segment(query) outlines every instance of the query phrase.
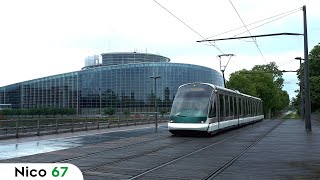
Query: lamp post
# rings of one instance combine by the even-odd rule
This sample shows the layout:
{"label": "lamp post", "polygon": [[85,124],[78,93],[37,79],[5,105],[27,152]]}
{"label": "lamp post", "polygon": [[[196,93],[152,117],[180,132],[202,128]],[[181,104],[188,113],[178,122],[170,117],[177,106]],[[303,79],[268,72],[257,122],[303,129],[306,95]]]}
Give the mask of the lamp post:
{"label": "lamp post", "polygon": [[79,96],[79,73],[77,73],[77,84],[75,85],[77,85],[76,89],[78,90],[76,90],[77,96],[77,107],[75,108],[77,108],[76,112],[78,117],[79,115],[79,102],[80,104],[79,99],[80,99]]}
{"label": "lamp post", "polygon": [[300,57],[297,57],[294,59],[299,60],[300,60],[300,99],[301,97],[300,104],[301,108],[300,112],[301,110],[300,114],[302,119],[304,119],[304,96],[303,92],[304,94],[303,80],[304,76],[302,74],[302,60],[305,60]]}
{"label": "lamp post", "polygon": [[[99,88],[99,110],[100,118],[102,115],[102,99],[101,88]],[[101,81],[100,80],[100,82],[101,82]]]}
{"label": "lamp post", "polygon": [[155,116],[155,132],[157,133],[158,126],[158,122],[157,113],[158,115],[157,111],[158,113],[157,104],[157,98],[156,100],[157,95],[157,91],[156,80],[162,77],[158,76],[152,76],[149,78],[154,79],[154,88],[155,94],[154,92],[155,96],[154,94],[155,105],[154,103],[155,107],[155,113],[156,111]]}

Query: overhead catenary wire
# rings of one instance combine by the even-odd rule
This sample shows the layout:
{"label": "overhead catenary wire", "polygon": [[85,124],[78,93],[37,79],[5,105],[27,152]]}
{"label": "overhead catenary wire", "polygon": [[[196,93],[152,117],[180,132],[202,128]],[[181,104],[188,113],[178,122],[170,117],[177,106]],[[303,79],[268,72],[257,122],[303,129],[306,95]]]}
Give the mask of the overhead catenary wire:
{"label": "overhead catenary wire", "polygon": [[244,36],[238,37],[240,36],[235,37],[225,38],[216,39],[204,40],[196,41],[199,42],[203,42],[218,41],[227,40],[238,39],[253,38],[261,37],[276,36],[300,36],[304,34],[298,33],[289,33],[285,32],[283,33],[277,33],[269,34],[265,34],[250,36]]}
{"label": "overhead catenary wire", "polygon": [[[245,27],[250,36],[252,36],[249,30],[241,17],[237,10],[233,4],[231,0],[229,0],[229,1],[237,14],[241,21]],[[257,48],[260,53],[266,64],[268,64],[263,54],[262,53],[261,49],[259,47],[258,43],[257,43],[255,38],[252,38]]]}
{"label": "overhead catenary wire", "polygon": [[[249,29],[250,30],[252,30],[260,27],[275,21],[290,15],[292,14],[300,11],[300,9],[296,9],[296,10],[291,12],[291,13],[284,15],[274,19],[267,22],[254,27]],[[235,35],[233,36],[235,37],[244,33],[248,31],[244,31]]]}
{"label": "overhead catenary wire", "polygon": [[[203,36],[193,28],[186,23],[174,14],[161,4],[158,1],[154,0],[152,0],[156,3],[170,14],[183,24],[187,27],[192,31],[202,38],[203,39],[205,39],[205,37]],[[220,52],[224,54],[224,53],[221,49],[216,46],[218,45],[211,43],[213,42],[208,42]]]}
{"label": "overhead catenary wire", "polygon": [[[249,30],[255,29],[270,23],[280,19],[288,16],[297,12],[301,11],[302,8],[300,7],[292,10],[281,13],[267,18],[265,18],[261,20],[247,24],[247,27],[256,24],[264,22],[263,24],[258,24],[260,25],[250,28]],[[236,28],[220,33],[215,35],[207,38],[204,40],[209,40],[211,38],[221,35],[229,33],[240,29],[244,28],[244,26],[241,26]],[[244,31],[242,32],[237,34],[232,37],[235,37],[239,35],[247,32],[248,31]],[[232,64],[233,62],[236,66],[241,67],[233,61]],[[208,45],[209,47],[209,44],[202,43],[205,45]],[[204,41],[202,42],[206,42],[208,41]],[[268,22],[265,22],[266,21]]]}
{"label": "overhead catenary wire", "polygon": [[[275,18],[279,16],[281,16],[280,18],[274,19],[277,20],[281,18],[286,17],[288,15],[290,15],[296,12],[299,12],[301,9],[301,7],[285,12],[279,14],[266,18],[263,19],[252,23],[250,23],[246,25],[247,27],[258,23],[263,22],[267,20]],[[205,40],[221,35],[235,31],[246,27],[242,26],[241,26],[230,30],[228,30],[226,31],[212,36],[204,39],[207,39]],[[274,20],[269,22],[270,23],[274,21]],[[266,23],[262,25],[268,24],[268,23]],[[257,27],[261,27],[260,25]],[[246,30],[245,32],[247,32]]]}
{"label": "overhead catenary wire", "polygon": [[279,67],[286,65],[290,63],[297,62],[295,59],[292,59],[287,61],[281,62],[280,63],[278,66]]}
{"label": "overhead catenary wire", "polygon": [[[221,33],[211,37],[213,37],[230,32],[243,28],[246,28],[246,31],[239,33],[241,34],[247,32],[251,35],[250,30],[253,29],[255,29],[262,26],[272,22],[290,15],[301,10],[301,8],[294,9],[289,11],[278,14],[249,24],[247,25],[245,24],[240,15],[237,11],[235,7],[231,1],[229,0],[231,4],[235,10],[238,15],[244,26],[239,27],[222,33]],[[208,39],[203,36],[193,28],[177,16],[174,14],[168,9],[161,4],[156,0],[153,1],[156,3],[162,8],[166,11],[176,19],[184,25],[190,30],[196,34],[200,37],[204,39]],[[224,54],[222,50],[215,44],[217,42],[207,42],[211,44],[203,44],[209,46],[213,46],[219,51],[223,54]],[[265,62],[266,63],[267,63],[255,39],[252,36],[252,38],[256,45],[259,51]],[[247,27],[264,21],[266,21],[268,22],[266,22],[250,29]],[[240,67],[237,63],[233,62],[236,66]],[[235,35],[236,36],[240,34]],[[271,20],[269,21],[266,20]]]}
{"label": "overhead catenary wire", "polygon": [[[165,7],[157,1],[155,0],[153,1],[156,3],[170,14],[179,21],[187,27],[192,31],[197,34],[197,35],[203,39],[205,39],[205,37],[203,36],[193,28],[186,23],[178,17],[175,15]],[[225,54],[216,44],[216,42],[207,42],[210,43],[205,45],[210,46],[212,46],[216,48],[220,53]],[[240,68],[241,68],[238,64],[234,63]]]}

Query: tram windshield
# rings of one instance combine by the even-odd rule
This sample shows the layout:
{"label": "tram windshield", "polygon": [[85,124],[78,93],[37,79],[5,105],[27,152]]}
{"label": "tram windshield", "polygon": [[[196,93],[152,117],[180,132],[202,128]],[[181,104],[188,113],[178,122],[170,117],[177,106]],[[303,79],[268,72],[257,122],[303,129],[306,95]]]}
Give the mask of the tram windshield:
{"label": "tram windshield", "polygon": [[[178,119],[185,121],[190,122],[192,122],[203,121],[207,116],[208,112],[208,108],[209,102],[212,92],[213,88],[209,86],[204,84],[189,84],[191,85],[186,85],[179,88],[174,100],[172,107],[170,116],[173,117],[182,117]],[[192,118],[194,119],[190,119],[190,117]],[[177,118],[173,118],[176,119],[177,121]]]}

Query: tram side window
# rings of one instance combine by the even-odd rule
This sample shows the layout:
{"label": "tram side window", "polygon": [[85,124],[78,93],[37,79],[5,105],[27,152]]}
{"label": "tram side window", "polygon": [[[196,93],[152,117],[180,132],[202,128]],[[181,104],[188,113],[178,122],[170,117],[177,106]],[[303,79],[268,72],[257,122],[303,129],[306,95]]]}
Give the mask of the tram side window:
{"label": "tram side window", "polygon": [[210,110],[209,117],[212,118],[217,116],[216,111],[216,107],[217,109],[216,104],[216,100],[214,100],[211,105]]}
{"label": "tram side window", "polygon": [[224,103],[224,96],[221,94],[219,94],[219,103],[220,101],[219,106],[220,111],[219,109],[219,111],[220,115],[219,113],[220,119],[220,121],[224,121],[225,115],[225,113],[224,106],[225,108]]}
{"label": "tram side window", "polygon": [[232,116],[233,118],[234,114],[234,107],[233,104],[234,106],[233,100],[234,102],[234,97],[232,96],[230,96],[230,116]]}
{"label": "tram side window", "polygon": [[234,97],[234,102],[233,100],[234,104],[234,116],[236,117],[238,112],[237,103],[237,99],[238,98]]}
{"label": "tram side window", "polygon": [[256,115],[259,115],[259,102],[257,100],[256,105]]}
{"label": "tram side window", "polygon": [[256,106],[257,108],[256,103],[255,101],[252,101],[252,115],[256,115]]}
{"label": "tram side window", "polygon": [[258,101],[255,101],[255,115],[258,115]]}
{"label": "tram side window", "polygon": [[242,100],[243,113],[243,117],[245,117],[246,113],[245,115],[245,99]]}
{"label": "tram side window", "polygon": [[249,109],[249,116],[252,115],[252,101],[250,100],[248,101]]}
{"label": "tram side window", "polygon": [[226,113],[226,117],[229,117],[229,112],[230,114],[229,107],[229,96],[225,95],[225,105]]}
{"label": "tram side window", "polygon": [[246,98],[245,103],[245,112],[247,112],[243,115],[248,116],[249,114],[249,109],[248,104],[248,100]]}
{"label": "tram side window", "polygon": [[249,117],[251,113],[250,104],[250,100],[247,100],[247,114]]}
{"label": "tram side window", "polygon": [[262,103],[258,102],[258,115],[262,114],[261,113],[261,104]]}
{"label": "tram side window", "polygon": [[242,103],[243,105],[243,117],[247,116],[246,115],[246,100],[244,98]]}
{"label": "tram side window", "polygon": [[255,115],[255,109],[256,105],[255,107],[255,101],[251,101],[252,108],[251,106],[252,112],[252,116]]}
{"label": "tram side window", "polygon": [[261,102],[259,102],[259,106],[260,110],[259,108],[260,115],[263,115],[263,106]]}
{"label": "tram side window", "polygon": [[256,106],[256,105],[255,101],[252,101],[252,115],[255,115],[256,110],[255,112]]}
{"label": "tram side window", "polygon": [[242,103],[242,98],[239,98],[239,103],[238,101],[239,107],[239,117],[241,117],[243,113],[242,112],[243,108]]}
{"label": "tram side window", "polygon": [[249,116],[251,116],[252,112],[252,102],[249,98],[248,103],[248,105],[249,109],[248,107],[249,111]]}
{"label": "tram side window", "polygon": [[253,111],[252,106],[253,108],[253,104],[252,100],[249,101],[250,111],[250,115],[253,115]]}
{"label": "tram side window", "polygon": [[251,114],[256,115],[256,110],[257,106],[256,101],[253,101],[253,105],[252,110],[253,108],[253,113]]}

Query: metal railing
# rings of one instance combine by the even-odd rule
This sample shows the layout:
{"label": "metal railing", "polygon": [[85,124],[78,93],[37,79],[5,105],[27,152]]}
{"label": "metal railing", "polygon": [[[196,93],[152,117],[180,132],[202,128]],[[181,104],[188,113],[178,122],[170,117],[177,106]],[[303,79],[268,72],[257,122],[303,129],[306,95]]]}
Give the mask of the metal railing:
{"label": "metal railing", "polygon": [[[45,118],[18,118],[6,120],[0,120],[0,139],[4,139],[9,138],[16,137],[16,138],[24,136],[37,136],[49,134],[55,134],[68,132],[83,131],[91,130],[96,129],[101,129],[117,127],[147,124],[155,123],[155,113],[135,113],[127,116],[123,115],[92,117],[81,117],[77,116],[73,117]],[[164,116],[158,115],[158,122],[166,122],[168,119],[166,115]]]}

